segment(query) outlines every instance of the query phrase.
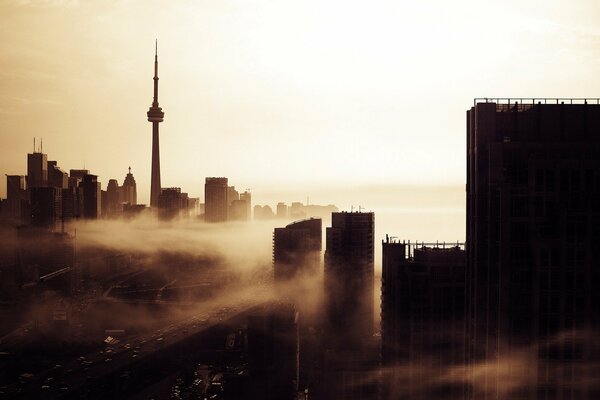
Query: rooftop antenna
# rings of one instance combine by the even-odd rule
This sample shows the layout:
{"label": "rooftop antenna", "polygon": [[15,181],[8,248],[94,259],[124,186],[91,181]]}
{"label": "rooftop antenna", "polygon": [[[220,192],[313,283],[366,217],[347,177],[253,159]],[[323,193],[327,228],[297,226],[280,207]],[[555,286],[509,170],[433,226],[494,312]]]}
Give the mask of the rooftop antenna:
{"label": "rooftop antenna", "polygon": [[40,153],[43,153],[43,138],[41,138],[40,141]]}
{"label": "rooftop antenna", "polygon": [[131,173],[131,167],[129,165],[128,169],[130,175]]}
{"label": "rooftop antenna", "polygon": [[33,139],[33,153],[37,152],[36,151],[36,148],[35,137]]}

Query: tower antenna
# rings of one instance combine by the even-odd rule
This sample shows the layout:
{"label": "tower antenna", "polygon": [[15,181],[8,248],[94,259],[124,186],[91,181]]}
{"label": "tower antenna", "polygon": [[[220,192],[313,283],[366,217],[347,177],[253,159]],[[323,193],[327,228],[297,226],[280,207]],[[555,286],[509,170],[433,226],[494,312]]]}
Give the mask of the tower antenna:
{"label": "tower antenna", "polygon": [[33,153],[37,152],[36,151],[36,148],[35,137],[33,139]]}

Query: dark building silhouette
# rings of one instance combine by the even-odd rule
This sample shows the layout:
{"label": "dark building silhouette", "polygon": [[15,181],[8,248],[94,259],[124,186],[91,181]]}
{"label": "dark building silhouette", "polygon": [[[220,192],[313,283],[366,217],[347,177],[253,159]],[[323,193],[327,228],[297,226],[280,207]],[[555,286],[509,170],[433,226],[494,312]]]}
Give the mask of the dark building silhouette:
{"label": "dark building silhouette", "polygon": [[137,187],[135,179],[131,171],[131,167],[128,168],[128,173],[125,178],[123,184],[120,189],[121,190],[120,197],[120,202],[125,203],[131,205],[137,205]]}
{"label": "dark building silhouette", "polygon": [[322,248],[322,223],[321,219],[309,219],[292,223],[283,228],[275,228],[273,239],[273,250],[274,276],[276,282],[287,281],[301,275],[307,274],[312,275],[317,273],[319,269],[321,248]]}
{"label": "dark building silhouette", "polygon": [[7,198],[2,206],[6,207],[3,211],[7,218],[15,222],[21,222],[27,220],[28,207],[26,185],[26,181],[25,176],[13,175],[6,175],[7,187]]}
{"label": "dark building silhouette", "polygon": [[34,187],[30,189],[30,211],[31,215],[30,219],[32,226],[45,227],[50,229],[54,229],[62,216],[62,189],[54,187]]}
{"label": "dark building silhouette", "polygon": [[[600,236],[600,105],[570,100],[529,100],[530,104],[485,99],[477,101],[467,113],[467,207],[468,356],[471,364],[470,374],[475,384],[467,393],[470,399],[494,399],[507,390],[505,385],[521,382],[507,397],[513,399],[600,399],[597,371],[591,367],[600,361],[598,344],[600,297],[600,252],[596,244]],[[511,368],[502,368],[517,353],[525,362]],[[478,368],[479,362],[486,362],[495,368]]]}
{"label": "dark building silhouette", "polygon": [[27,155],[27,188],[38,187],[46,187],[48,184],[48,166],[47,155],[40,152],[34,152]]}
{"label": "dark building silhouette", "polygon": [[205,181],[205,222],[225,222],[228,218],[228,179],[221,177],[207,177]]}
{"label": "dark building silhouette", "polygon": [[182,193],[180,188],[176,187],[172,188],[162,188],[158,203],[159,213],[159,218],[167,220],[182,216],[188,216],[188,193]]}
{"label": "dark building silhouette", "polygon": [[97,175],[85,174],[79,188],[80,200],[79,202],[81,211],[80,216],[86,219],[97,219],[101,214],[101,184],[97,180]]}
{"label": "dark building silhouette", "polygon": [[120,189],[118,183],[116,179],[110,179],[107,185],[106,196],[106,201],[102,203],[103,209],[103,214],[105,217],[112,218],[117,217],[122,211],[122,204],[120,200]]}
{"label": "dark building silhouette", "polygon": [[298,389],[299,355],[298,314],[292,305],[280,303],[269,303],[261,309],[248,316],[248,328],[247,333],[249,370],[253,383],[251,392],[247,398],[282,400],[287,399],[291,400],[296,399]]}
{"label": "dark building silhouette", "polygon": [[160,168],[159,141],[159,123],[164,121],[164,113],[159,105],[158,98],[158,70],[157,47],[155,51],[154,74],[154,92],[152,105],[147,113],[148,121],[152,123],[152,157],[151,184],[150,207],[154,208],[158,207],[159,198],[161,189]]}
{"label": "dark building silhouette", "polygon": [[448,248],[418,246],[391,241],[387,238],[382,244],[383,253],[382,264],[381,303],[381,363],[386,374],[383,378],[383,399],[403,398],[417,400],[452,399],[463,399],[463,386],[458,382],[443,382],[444,378],[452,368],[461,368],[464,364],[465,272],[466,259],[464,250],[457,246]]}
{"label": "dark building silhouette", "polygon": [[374,212],[341,212],[332,214],[332,226],[326,229],[325,274],[325,288],[327,299],[327,316],[329,327],[330,345],[359,349],[372,337],[374,330],[373,292],[374,278]]}
{"label": "dark building silhouette", "polygon": [[62,189],[68,187],[68,174],[57,166],[57,161],[48,161],[48,186],[57,188]]}

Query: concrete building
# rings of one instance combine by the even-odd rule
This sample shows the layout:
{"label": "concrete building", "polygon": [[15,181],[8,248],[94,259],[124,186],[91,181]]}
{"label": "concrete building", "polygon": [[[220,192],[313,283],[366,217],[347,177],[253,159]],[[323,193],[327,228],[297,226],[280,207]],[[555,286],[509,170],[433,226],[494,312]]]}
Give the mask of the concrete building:
{"label": "concrete building", "polygon": [[189,215],[188,193],[182,193],[180,188],[176,187],[172,188],[163,188],[162,187],[158,205],[160,219],[166,220]]}
{"label": "concrete building", "polygon": [[416,400],[456,400],[463,399],[463,386],[458,382],[444,382],[444,378],[452,368],[461,368],[464,364],[465,280],[465,251],[459,247],[442,247],[435,244],[428,247],[396,242],[387,238],[382,244],[381,323],[381,361],[385,374],[382,378],[384,398],[404,398]]}
{"label": "concrete building", "polygon": [[373,288],[374,282],[374,212],[340,212],[332,214],[332,226],[326,229],[325,274],[326,309],[327,314],[329,345],[349,349],[359,349],[370,340],[374,332]]}
{"label": "concrete building", "polygon": [[48,186],[63,189],[68,187],[68,174],[57,166],[57,161],[48,161]]}
{"label": "concrete building", "polygon": [[34,187],[30,189],[30,217],[31,225],[41,227],[52,229],[56,228],[62,216],[62,189],[54,187]]}
{"label": "concrete building", "polygon": [[307,274],[312,275],[318,273],[320,262],[320,257],[322,246],[322,221],[319,219],[309,219],[292,223],[283,228],[275,228],[273,238],[273,254],[274,272],[275,282],[287,281],[301,275]]}
{"label": "concrete building", "polygon": [[247,334],[249,371],[253,382],[251,393],[247,393],[248,398],[280,400],[295,400],[298,390],[299,368],[299,345],[298,314],[292,305],[281,303],[269,303],[260,309],[248,316],[248,329]]}
{"label": "concrete building", "polygon": [[79,202],[80,216],[86,219],[98,219],[101,215],[101,184],[97,179],[97,175],[87,174],[83,176],[83,180],[79,185]]}
{"label": "concrete building", "polygon": [[[476,99],[474,105],[467,113],[467,276],[468,309],[467,338],[471,378],[479,382],[468,389],[469,399],[495,399],[506,391],[507,385],[516,385],[507,398],[516,399],[600,399],[600,387],[597,383],[597,371],[589,366],[600,362],[600,350],[594,333],[600,329],[600,252],[596,244],[600,238],[600,108],[597,98],[592,101],[564,99],[531,99],[517,102],[507,99]],[[502,368],[516,356],[520,357],[521,363],[512,363],[510,368]],[[498,367],[478,370],[479,362]]]}
{"label": "concrete building", "polygon": [[123,184],[120,189],[121,190],[120,197],[120,202],[125,203],[131,205],[137,205],[137,187],[135,179],[131,171],[131,167],[128,168],[128,173],[125,178]]}
{"label": "concrete building", "polygon": [[47,155],[40,152],[35,152],[27,155],[27,188],[38,187],[46,187],[48,184],[48,166]]}
{"label": "concrete building", "polygon": [[228,179],[221,177],[207,177],[205,181],[205,222],[225,222],[228,218]]}
{"label": "concrete building", "polygon": [[7,198],[3,206],[6,207],[3,211],[8,220],[15,222],[22,222],[28,220],[28,206],[26,186],[26,180],[25,176],[13,175],[6,175],[7,189]]}

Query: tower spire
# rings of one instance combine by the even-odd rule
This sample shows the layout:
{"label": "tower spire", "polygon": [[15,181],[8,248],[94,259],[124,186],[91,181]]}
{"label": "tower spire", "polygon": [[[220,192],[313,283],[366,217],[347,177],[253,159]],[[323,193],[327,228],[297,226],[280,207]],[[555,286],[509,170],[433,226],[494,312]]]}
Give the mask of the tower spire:
{"label": "tower spire", "polygon": [[157,40],[155,40],[155,50],[154,73],[154,94],[152,104],[147,113],[148,121],[152,123],[152,158],[150,206],[154,208],[158,207],[158,198],[161,190],[160,169],[159,142],[159,123],[163,121],[164,113],[159,105],[158,98],[158,67],[157,44]]}

